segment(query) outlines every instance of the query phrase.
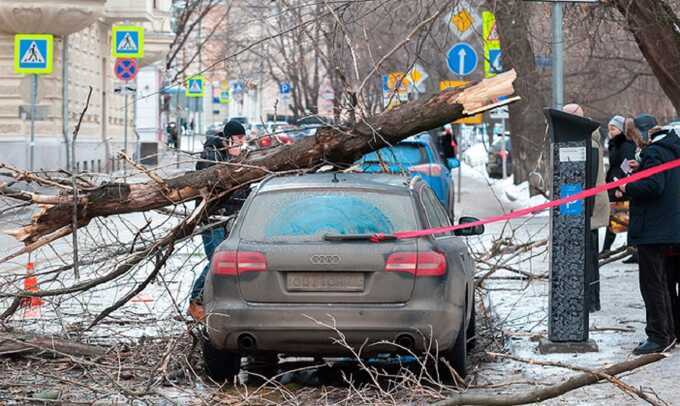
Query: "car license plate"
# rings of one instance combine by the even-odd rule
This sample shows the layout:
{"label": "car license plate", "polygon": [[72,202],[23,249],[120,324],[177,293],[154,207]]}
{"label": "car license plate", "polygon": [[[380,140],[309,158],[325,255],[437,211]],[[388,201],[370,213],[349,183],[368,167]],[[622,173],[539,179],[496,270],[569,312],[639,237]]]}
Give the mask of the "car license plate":
{"label": "car license plate", "polygon": [[290,291],[330,292],[358,292],[364,290],[364,274],[352,272],[287,272],[287,289]]}

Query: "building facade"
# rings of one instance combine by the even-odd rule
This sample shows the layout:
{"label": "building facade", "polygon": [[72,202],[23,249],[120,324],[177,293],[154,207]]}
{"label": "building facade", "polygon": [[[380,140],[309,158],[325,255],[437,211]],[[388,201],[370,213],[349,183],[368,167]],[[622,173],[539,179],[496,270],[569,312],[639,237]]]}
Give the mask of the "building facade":
{"label": "building facade", "polygon": [[73,131],[85,107],[90,86],[93,92],[87,111],[84,115],[76,143],[76,162],[80,170],[105,171],[111,164],[111,158],[123,149],[127,127],[127,153],[134,155],[139,145],[138,141],[155,144],[162,134],[145,134],[140,141],[135,126],[135,97],[128,97],[128,114],[126,122],[124,97],[114,91],[121,86],[113,74],[114,59],[111,50],[111,27],[116,24],[140,25],[145,28],[145,52],[139,66],[158,71],[174,37],[171,28],[171,0],[0,0],[0,161],[24,168],[29,168],[31,155],[30,122],[25,113],[31,106],[31,76],[16,74],[14,70],[14,35],[19,33],[42,34],[53,34],[55,38],[53,73],[38,77],[37,107],[33,161],[33,170],[66,168],[70,153],[68,145],[73,135]]}

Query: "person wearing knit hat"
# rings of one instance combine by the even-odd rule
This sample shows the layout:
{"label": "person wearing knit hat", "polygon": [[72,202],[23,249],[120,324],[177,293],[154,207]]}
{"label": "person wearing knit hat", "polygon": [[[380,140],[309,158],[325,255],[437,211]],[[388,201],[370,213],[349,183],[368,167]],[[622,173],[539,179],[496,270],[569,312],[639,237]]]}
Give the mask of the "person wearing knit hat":
{"label": "person wearing knit hat", "polygon": [[[633,140],[628,139],[625,135],[625,118],[620,115],[616,115],[608,122],[609,154],[609,167],[606,174],[606,183],[629,176],[622,168],[624,161],[634,160],[637,152],[637,146]],[[611,214],[609,226],[606,233],[602,252],[606,253],[610,251],[612,246],[616,239],[616,234],[625,232],[628,214],[628,199],[624,197],[616,196],[616,190],[609,190],[609,199],[611,203]]]}
{"label": "person wearing knit hat", "polygon": [[650,130],[658,125],[657,121],[655,117],[649,114],[644,114],[644,113],[637,116],[634,120],[635,127],[638,129],[642,137],[645,141],[649,140],[649,130]]}
{"label": "person wearing knit hat", "polygon": [[625,119],[623,116],[619,115],[615,115],[609,122],[608,124],[610,137],[611,139],[612,133],[616,133],[616,131],[611,131],[614,129],[618,130],[619,134],[624,132],[625,124]]}
{"label": "person wearing knit hat", "polygon": [[[205,169],[218,163],[231,161],[238,158],[241,153],[241,147],[244,141],[246,131],[240,123],[235,121],[228,121],[224,127],[223,132],[207,137],[199,160],[196,165],[197,170]],[[196,321],[202,321],[205,317],[205,312],[202,303],[202,297],[205,280],[210,268],[210,262],[216,248],[229,235],[223,226],[204,231],[201,235],[205,253],[208,261],[203,270],[194,283],[192,288],[188,312]],[[233,215],[239,211],[250,192],[250,186],[247,185],[231,193],[228,197],[210,204],[205,212],[228,216]]]}

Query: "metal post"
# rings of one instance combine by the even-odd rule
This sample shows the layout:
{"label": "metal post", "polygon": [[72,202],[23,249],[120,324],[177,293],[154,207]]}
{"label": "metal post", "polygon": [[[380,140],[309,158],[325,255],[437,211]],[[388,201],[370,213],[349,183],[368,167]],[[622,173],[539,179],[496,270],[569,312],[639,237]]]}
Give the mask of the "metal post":
{"label": "metal post", "polygon": [[124,111],[124,120],[125,124],[124,129],[124,150],[127,155],[128,141],[128,101],[127,86],[127,82],[125,82],[124,87],[125,85],[125,89],[124,104],[125,102]]}
{"label": "metal post", "polygon": [[502,119],[502,123],[501,146],[502,169],[502,179],[506,179],[508,175],[507,170],[507,157],[505,129],[505,119]]}
{"label": "metal post", "polygon": [[552,100],[553,109],[562,109],[564,102],[564,44],[563,21],[563,7],[561,3],[555,2],[552,9]]}
{"label": "metal post", "polygon": [[35,74],[31,74],[31,123],[30,128],[29,161],[29,167],[30,171],[34,171],[35,145],[35,122],[36,110],[37,98],[38,76]]}
{"label": "metal post", "polygon": [[70,168],[70,163],[69,133],[68,135],[69,128],[68,105],[69,93],[68,84],[69,72],[68,49],[68,35],[63,36],[62,63],[62,112],[63,134],[66,156],[66,169]]}
{"label": "metal post", "polygon": [[461,198],[462,176],[462,172],[463,168],[462,161],[462,126],[459,125],[459,133],[460,135],[458,140],[457,149],[457,155],[459,162],[457,181],[457,188],[456,197],[457,203],[461,203]]}

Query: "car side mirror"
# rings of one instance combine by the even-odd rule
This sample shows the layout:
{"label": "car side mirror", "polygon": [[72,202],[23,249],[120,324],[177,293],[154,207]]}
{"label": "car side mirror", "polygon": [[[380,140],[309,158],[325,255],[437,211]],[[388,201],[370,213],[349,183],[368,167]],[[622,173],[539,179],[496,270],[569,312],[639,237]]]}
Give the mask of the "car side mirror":
{"label": "car side mirror", "polygon": [[449,169],[453,169],[461,167],[460,166],[460,162],[458,159],[454,158],[451,158],[447,159],[447,165]]}
{"label": "car side mirror", "polygon": [[[479,225],[472,227],[453,231],[456,236],[469,236],[480,235],[484,233],[485,229],[484,225]],[[481,221],[477,218],[473,217],[461,217],[459,220],[459,224],[466,224]]]}

